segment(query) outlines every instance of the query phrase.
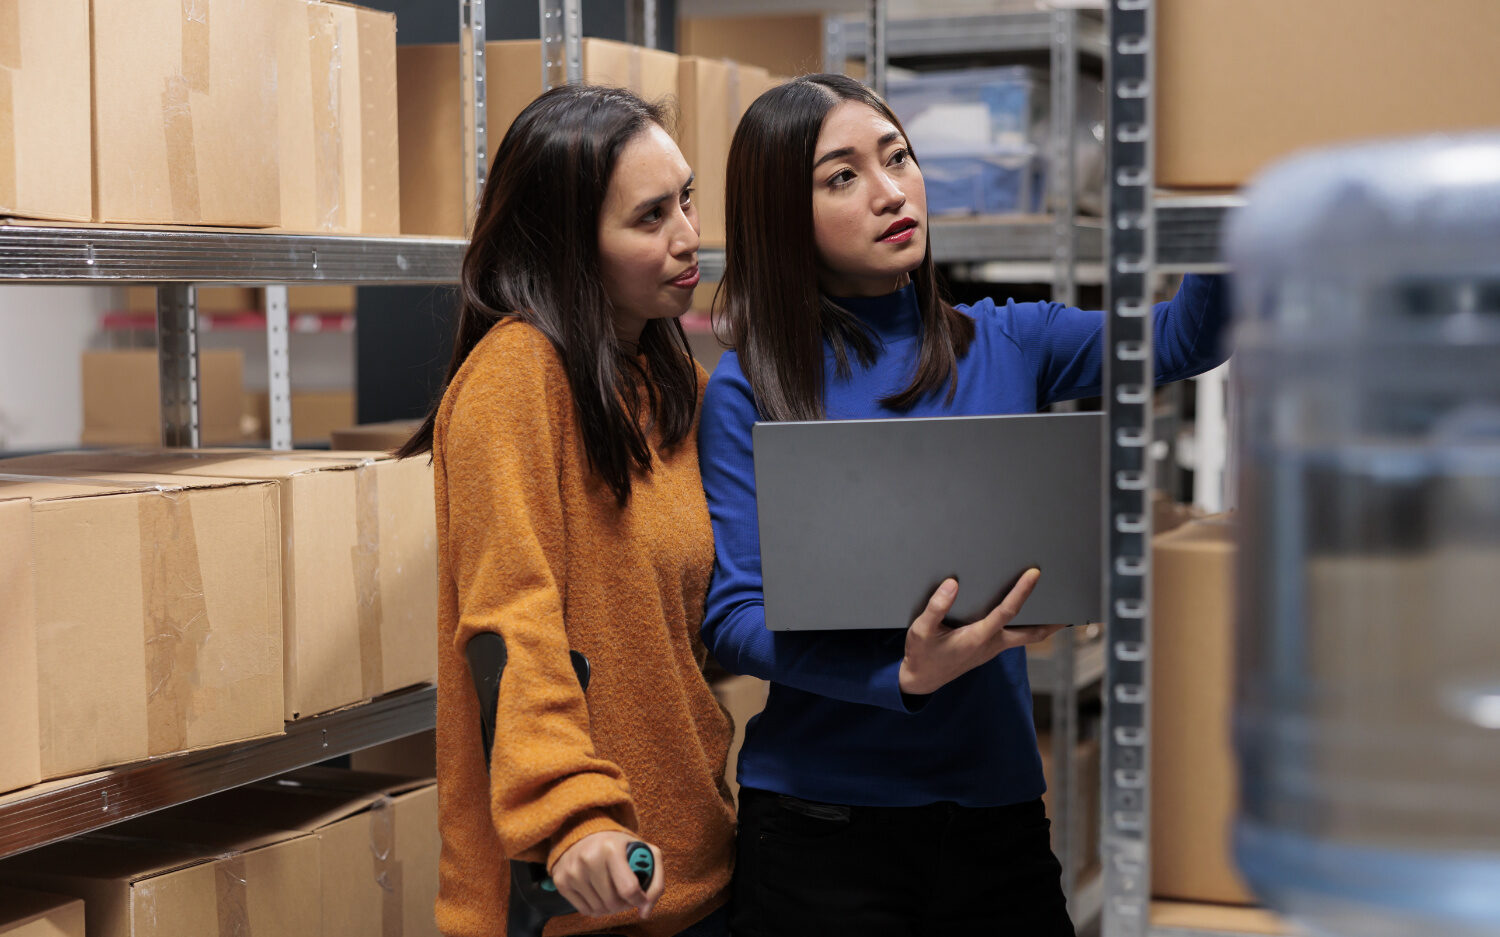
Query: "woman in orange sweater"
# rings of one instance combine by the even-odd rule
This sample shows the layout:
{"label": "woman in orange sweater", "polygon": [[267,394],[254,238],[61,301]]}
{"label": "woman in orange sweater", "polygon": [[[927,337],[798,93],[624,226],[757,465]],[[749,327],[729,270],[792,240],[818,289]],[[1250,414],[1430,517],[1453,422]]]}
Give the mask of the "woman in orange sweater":
{"label": "woman in orange sweater", "polygon": [[[448,937],[495,937],[505,932],[510,859],[545,863],[559,890],[581,913],[554,920],[547,934],[721,937],[731,869],[734,813],[724,774],[732,727],[704,681],[700,627],[714,548],[694,442],[706,373],[692,361],[680,323],[697,281],[698,225],[690,169],[663,126],[663,112],[621,89],[569,86],[543,94],[518,117],[498,148],[463,265],[460,317],[446,387],[439,404],[401,454],[433,454],[439,545],[438,771],[442,846],[437,924]],[[507,649],[489,765],[484,759],[478,698],[464,655],[470,637],[498,632]],[[644,891],[628,868],[623,846],[638,838],[656,850],[657,879]],[[570,650],[588,657],[594,676],[585,697],[570,662]]]}

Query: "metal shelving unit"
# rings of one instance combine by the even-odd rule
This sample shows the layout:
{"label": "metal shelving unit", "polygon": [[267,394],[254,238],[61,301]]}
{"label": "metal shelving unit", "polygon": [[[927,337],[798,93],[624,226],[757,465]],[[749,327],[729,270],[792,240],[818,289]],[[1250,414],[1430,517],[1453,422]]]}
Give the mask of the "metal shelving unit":
{"label": "metal shelving unit", "polygon": [[[842,71],[847,61],[864,57],[873,86],[882,91],[886,62],[921,68],[968,65],[987,58],[1034,59],[1048,63],[1050,77],[1049,194],[1053,215],[935,219],[930,225],[932,254],[941,263],[964,265],[983,278],[1004,282],[1051,281],[1053,300],[1074,305],[1082,269],[1094,283],[1103,280],[1104,233],[1101,221],[1078,217],[1075,183],[1078,76],[1085,60],[1095,67],[1103,64],[1108,48],[1103,21],[1072,9],[885,21],[883,0],[872,0],[865,16],[829,18],[825,38],[825,71]],[[1101,880],[1080,881],[1085,865],[1079,786],[1073,782],[1080,692],[1097,683],[1103,672],[1103,647],[1097,643],[1077,647],[1071,628],[1055,637],[1050,658],[1029,658],[1028,669],[1034,692],[1050,696],[1053,784],[1061,808],[1052,821],[1072,917],[1081,926],[1099,917],[1103,891]]]}
{"label": "metal shelving unit", "polygon": [[[265,285],[265,315],[270,380],[273,450],[291,448],[287,283],[390,285],[437,285],[457,283],[467,240],[455,238],[332,236],[230,229],[28,224],[0,221],[0,283],[143,284],[156,286],[163,439],[166,446],[197,447],[199,439],[198,284]],[[436,690],[425,684],[365,704],[287,724],[283,735],[173,756],[39,785],[0,797],[0,859],[165,808],[435,727]],[[464,145],[466,206],[475,205],[486,175],[484,52],[485,0],[458,0]],[[579,80],[579,0],[538,0],[545,47],[543,81]],[[637,25],[655,42],[656,0],[631,0]],[[706,270],[723,270],[721,250],[702,258]]]}
{"label": "metal shelving unit", "polygon": [[[1089,281],[1099,282],[1104,242],[1097,220],[1078,218],[1074,179],[1077,76],[1083,63],[1102,64],[1107,48],[1103,22],[1074,10],[1038,11],[884,21],[873,9],[866,17],[828,17],[824,51],[826,71],[842,71],[847,60],[863,58],[882,74],[886,61],[912,67],[951,67],[989,58],[1037,58],[1048,62],[1051,76],[1051,132],[1047,145],[1053,168],[1049,175],[1049,196],[1056,213],[1040,217],[941,219],[931,224],[933,258],[943,263],[975,265],[968,269],[983,277],[1016,282],[1050,280],[1054,300],[1069,304],[1076,302],[1081,265],[1087,267]],[[871,56],[871,23],[883,23],[875,56]]]}
{"label": "metal shelving unit", "polygon": [[0,282],[114,285],[133,283],[248,284],[279,284],[292,283],[413,285],[456,283],[466,240],[451,238],[375,237],[258,233],[242,229],[135,229],[100,227],[0,224]]}
{"label": "metal shelving unit", "polygon": [[1152,925],[1150,864],[1151,800],[1150,674],[1151,662],[1151,516],[1153,413],[1152,299],[1156,277],[1164,273],[1219,273],[1227,270],[1218,240],[1225,214],[1244,202],[1235,194],[1160,193],[1154,189],[1154,0],[1109,0],[1107,9],[1108,63],[1108,221],[1106,225],[1107,319],[1105,383],[1109,422],[1105,443],[1108,462],[1108,510],[1104,521],[1109,548],[1103,571],[1108,591],[1104,698],[1105,712],[1102,791],[1103,937],[1236,937],[1229,932]]}
{"label": "metal shelving unit", "polygon": [[122,768],[49,783],[0,797],[0,859],[159,810],[432,728],[435,721],[436,689],[428,684],[396,693],[361,705],[287,724],[285,735],[170,756]]}

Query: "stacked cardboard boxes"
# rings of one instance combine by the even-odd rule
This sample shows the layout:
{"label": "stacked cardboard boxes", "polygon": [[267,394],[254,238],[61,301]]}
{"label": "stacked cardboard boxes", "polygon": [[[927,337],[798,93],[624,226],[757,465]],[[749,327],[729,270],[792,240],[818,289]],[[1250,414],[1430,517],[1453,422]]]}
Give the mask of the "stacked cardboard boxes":
{"label": "stacked cardboard boxes", "polygon": [[1271,162],[1301,149],[1376,137],[1471,130],[1500,126],[1500,60],[1494,53],[1494,37],[1500,34],[1500,5],[1490,0],[1446,0],[1440,3],[1413,3],[1408,0],[1366,0],[1357,4],[1318,0],[1158,0],[1156,8],[1156,182],[1163,187],[1233,187],[1243,184]]}
{"label": "stacked cardboard boxes", "polygon": [[1184,901],[1247,904],[1255,901],[1236,870],[1232,855],[1232,825],[1238,806],[1238,785],[1230,735],[1234,649],[1234,529],[1231,520],[1221,516],[1193,520],[1155,538],[1153,545],[1152,771],[1152,884],[1155,895]]}
{"label": "stacked cardboard boxes", "polygon": [[75,898],[0,885],[0,937],[85,937],[84,902]]}
{"label": "stacked cardboard boxes", "polygon": [[116,223],[208,225],[391,234],[400,230],[396,134],[394,16],[315,0],[0,0],[0,113],[12,119],[0,119],[0,214],[46,219]]}
{"label": "stacked cardboard boxes", "polygon": [[0,736],[0,762],[8,788],[172,753],[278,734],[282,731],[282,621],[278,491],[272,484],[255,480],[81,471],[40,458],[0,462],[0,504],[6,505],[0,542],[0,580],[8,598],[5,633],[4,683],[6,732]]}
{"label": "stacked cardboard boxes", "polygon": [[[402,231],[415,235],[463,236],[468,222],[463,210],[462,145],[458,49],[456,44],[402,46],[397,53],[401,155]],[[514,118],[543,91],[540,41],[492,41],[485,46],[487,101],[487,157],[493,166],[494,154]],[[625,87],[651,101],[662,101],[676,96],[678,89],[677,57],[673,54],[601,39],[582,40],[584,82]]]}
{"label": "stacked cardboard boxes", "polygon": [[[436,646],[431,637],[436,615],[436,541],[431,468],[424,459],[392,460],[383,453],[298,452],[277,454],[254,450],[203,450],[192,452],[80,452],[0,461],[0,473],[107,476],[111,473],[144,472],[173,484],[188,478],[212,485],[269,488],[271,561],[274,567],[277,639],[272,645],[285,664],[274,668],[278,688],[284,687],[284,719],[291,720],[355,704],[387,692],[436,679]],[[93,624],[89,613],[81,610],[72,620]],[[103,603],[110,593],[101,582],[95,593]],[[229,535],[219,528],[206,528],[217,541]],[[176,530],[154,530],[154,534],[176,538]],[[137,554],[154,540],[134,543]],[[60,536],[60,550],[69,547],[66,532]],[[37,499],[32,488],[17,492]]]}

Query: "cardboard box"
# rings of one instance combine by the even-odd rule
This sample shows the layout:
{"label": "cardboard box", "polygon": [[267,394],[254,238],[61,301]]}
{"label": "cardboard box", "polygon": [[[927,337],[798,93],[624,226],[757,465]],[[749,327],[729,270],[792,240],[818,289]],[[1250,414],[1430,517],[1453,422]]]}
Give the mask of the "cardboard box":
{"label": "cardboard box", "polygon": [[384,453],[286,452],[227,450],[68,453],[0,462],[4,466],[52,466],[51,471],[130,471],[231,480],[252,479],[273,482],[279,487],[283,641],[286,721],[357,703],[411,685],[436,681],[436,542],[432,469],[425,459],[391,460]]}
{"label": "cardboard box", "polygon": [[[210,287],[196,289],[197,308],[201,312],[231,312],[236,313],[260,311],[263,307],[260,289],[248,287]],[[133,286],[125,288],[125,311],[153,313],[157,312],[157,289],[150,286]]]}
{"label": "cardboard box", "polygon": [[90,41],[88,0],[0,0],[0,214],[42,219],[85,222],[93,218],[91,86],[88,67]]}
{"label": "cardboard box", "polygon": [[[463,237],[467,221],[463,198],[458,49],[457,45],[407,45],[397,49],[402,229],[405,234]],[[516,116],[542,92],[541,45],[536,39],[486,43],[486,61],[488,156],[491,167],[497,147]],[[678,93],[678,68],[675,54],[600,39],[585,39],[582,44],[584,82],[627,87],[651,101],[665,101]]]}
{"label": "cardboard box", "polygon": [[727,760],[726,777],[732,793],[737,799],[739,787],[737,777],[739,754],[743,746],[747,725],[750,719],[762,711],[767,700],[769,685],[767,681],[750,676],[734,675],[715,681],[712,685],[712,690],[734,725],[734,734]]}
{"label": "cardboard box", "polygon": [[92,0],[93,30],[95,221],[265,227],[280,224],[277,68],[275,30],[280,0]]}
{"label": "cardboard box", "polygon": [[1159,928],[1170,931],[1243,935],[1272,935],[1276,937],[1288,937],[1296,932],[1285,922],[1268,911],[1252,908],[1168,901],[1151,901],[1150,922],[1153,929]]}
{"label": "cardboard box", "polygon": [[[326,440],[339,427],[345,426],[355,418],[356,402],[353,390],[294,390],[291,395],[291,412],[293,439],[299,441]],[[270,438],[269,394],[263,391],[246,395],[246,412],[253,427],[253,438]]]}
{"label": "cardboard box", "polygon": [[715,59],[729,59],[766,69],[772,74],[794,76],[824,71],[824,17],[818,13],[769,16],[684,17],[678,20],[678,46],[680,54]]}
{"label": "cardboard box", "polygon": [[436,786],[430,778],[410,779],[331,768],[309,768],[180,807],[177,812],[204,818],[225,818],[311,833],[319,844],[322,937],[365,937],[382,934],[409,937],[438,937],[433,911],[438,889],[439,839]]}
{"label": "cardboard box", "polygon": [[[355,312],[358,289],[353,286],[317,285],[313,286],[289,286],[288,291],[288,308],[294,312]],[[261,289],[248,287],[209,287],[196,290],[197,305],[200,312],[243,313],[264,311],[264,302]],[[148,287],[125,287],[125,311],[155,313],[157,309],[156,288]]]}
{"label": "cardboard box", "polygon": [[1235,550],[1232,525],[1222,516],[1192,521],[1153,540],[1153,642],[1151,728],[1152,742],[1152,885],[1155,895],[1190,901],[1248,904],[1254,902],[1232,859],[1232,825],[1238,806],[1238,782],[1230,735],[1233,682]]}
{"label": "cardboard box", "polygon": [[34,784],[41,780],[39,692],[37,662],[37,628],[31,502],[24,498],[11,498],[0,488],[0,514],[0,609],[4,610],[4,623],[0,630],[0,793]]}
{"label": "cardboard box", "polygon": [[46,456],[0,461],[0,498],[31,498],[36,601],[41,773],[46,780],[163,755],[281,733],[281,587],[277,489],[266,483],[215,478],[92,472]]}
{"label": "cardboard box", "polygon": [[281,227],[296,231],[383,234],[400,233],[399,216],[395,18],[393,14],[318,0],[281,0],[277,28]]}
{"label": "cardboard box", "polygon": [[[1072,784],[1076,785],[1077,816],[1070,818],[1070,822],[1082,824],[1083,835],[1074,841],[1080,843],[1082,851],[1077,867],[1080,873],[1086,873],[1100,862],[1101,801],[1101,745],[1098,739],[1079,740],[1074,750]],[[1053,739],[1049,733],[1038,732],[1038,741],[1048,788],[1042,797],[1048,817],[1055,821],[1064,808],[1059,805],[1055,788],[1057,782],[1053,756]],[[1061,856],[1062,843],[1058,839],[1058,829],[1054,824],[1052,848],[1055,854]]]}
{"label": "cardboard box", "polygon": [[721,247],[725,244],[725,191],[728,149],[740,117],[769,81],[767,70],[753,66],[742,66],[734,62],[683,56],[679,61],[678,98],[680,111],[676,137],[686,160],[695,173],[695,199],[698,210],[701,243],[706,246]]}
{"label": "cardboard box", "polygon": [[0,937],[85,937],[84,902],[76,898],[10,887],[0,886]]}
{"label": "cardboard box", "polygon": [[1163,187],[1230,187],[1242,185],[1270,163],[1298,150],[1370,138],[1500,127],[1500,60],[1494,53],[1495,37],[1500,34],[1500,5],[1490,0],[1447,0],[1441,3],[1413,3],[1408,0],[1367,0],[1354,6],[1335,0],[1160,0],[1156,8],[1156,184]]}
{"label": "cardboard box", "polygon": [[[127,349],[107,351],[86,351],[82,357],[83,420],[82,443],[90,446],[161,445],[162,435],[158,353],[155,349]],[[203,444],[232,444],[242,440],[241,418],[244,411],[243,356],[239,350],[199,350],[200,396],[200,433]]]}
{"label": "cardboard box", "polygon": [[332,448],[345,450],[392,451],[404,445],[420,427],[422,420],[399,420],[387,422],[357,425],[334,430],[331,435]]}
{"label": "cardboard box", "polygon": [[220,825],[163,819],[159,815],[113,827],[107,834],[83,836],[0,862],[0,879],[79,898],[85,902],[89,937],[190,937],[245,934],[268,937],[315,934],[319,932],[321,884],[317,838],[297,831],[252,832]]}

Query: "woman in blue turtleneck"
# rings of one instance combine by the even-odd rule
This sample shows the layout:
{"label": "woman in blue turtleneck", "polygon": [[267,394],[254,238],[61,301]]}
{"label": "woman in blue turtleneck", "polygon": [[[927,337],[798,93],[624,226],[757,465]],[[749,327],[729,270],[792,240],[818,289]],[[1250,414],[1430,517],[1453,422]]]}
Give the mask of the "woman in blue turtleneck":
{"label": "woman in blue turtleneck", "polygon": [[[1050,304],[984,303],[955,310],[938,295],[929,249],[923,179],[896,118],[865,86],[842,76],[814,74],[762,94],[742,119],[728,158],[728,262],[718,302],[730,344],[707,388],[699,437],[701,470],[712,516],[717,557],[703,628],[704,641],[723,667],[772,681],[769,702],[749,726],[740,762],[740,824],[731,926],[736,937],[1014,933],[1035,937],[1073,934],[1040,800],[1044,787],[1022,645],[1044,639],[1050,629],[1004,629],[1035,583],[1030,574],[990,616],[958,629],[943,626],[957,583],[945,582],[907,632],[771,632],[765,628],[751,430],[757,420],[897,417],[1029,413],[1057,401],[1100,394],[1104,314]],[[1156,374],[1163,383],[1215,367],[1227,313],[1223,284],[1215,278],[1190,277],[1155,317]]]}

